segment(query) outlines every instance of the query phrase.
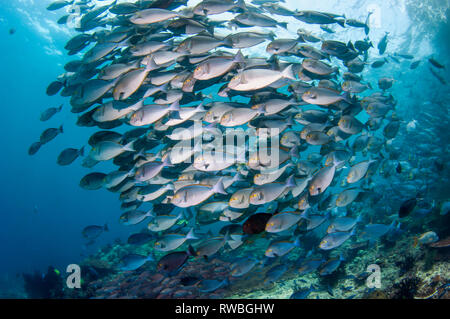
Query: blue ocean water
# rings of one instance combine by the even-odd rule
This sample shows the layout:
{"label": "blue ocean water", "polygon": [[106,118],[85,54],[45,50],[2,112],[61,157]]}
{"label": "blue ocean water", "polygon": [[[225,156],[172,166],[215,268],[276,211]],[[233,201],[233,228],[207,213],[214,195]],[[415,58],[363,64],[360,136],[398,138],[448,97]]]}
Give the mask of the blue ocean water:
{"label": "blue ocean water", "polygon": [[[46,96],[45,91],[48,85],[61,73],[63,65],[71,58],[61,54],[70,34],[66,32],[51,31],[50,22],[54,25],[55,15],[46,12],[46,7],[51,1],[9,1],[1,4],[2,31],[4,35],[2,58],[9,62],[4,65],[4,73],[11,76],[2,80],[2,93],[5,115],[1,120],[5,138],[5,155],[1,160],[5,169],[2,175],[6,183],[2,190],[2,215],[4,219],[1,228],[1,253],[0,273],[13,275],[17,273],[47,270],[48,264],[63,269],[69,264],[80,259],[82,254],[86,253],[82,246],[85,242],[81,236],[81,231],[86,225],[108,223],[111,231],[99,240],[99,246],[129,233],[117,224],[117,217],[120,212],[118,197],[108,192],[93,193],[79,188],[79,179],[90,171],[80,166],[79,162],[71,166],[62,167],[56,164],[56,159],[60,152],[67,147],[81,148],[95,129],[80,130],[75,124],[67,100],[59,96],[51,97]],[[27,149],[31,143],[38,140],[42,130],[51,127],[58,127],[64,124],[64,133],[46,146],[34,157],[28,156]],[[62,111],[46,123],[39,122],[40,113],[49,107],[58,106],[64,104]],[[13,27],[17,32],[10,36],[7,31]],[[28,16],[33,11],[33,17]]]}
{"label": "blue ocean water", "polygon": [[[77,33],[67,27],[55,23],[62,13],[50,12],[45,9],[52,1],[15,0],[3,2],[0,8],[0,15],[2,39],[0,54],[3,75],[0,79],[0,91],[2,98],[2,115],[0,121],[3,133],[0,167],[2,167],[0,242],[0,278],[13,278],[20,273],[45,272],[49,264],[63,271],[68,264],[77,263],[90,254],[119,238],[123,241],[132,233],[141,229],[140,225],[125,227],[117,222],[121,212],[118,195],[105,190],[89,191],[81,188],[79,184],[80,178],[93,170],[81,167],[81,159],[77,159],[73,165],[63,167],[56,164],[56,159],[60,152],[67,147],[80,148],[98,128],[81,128],[75,125],[75,115],[70,112],[69,99],[58,95],[51,97],[44,94],[48,84],[63,72],[63,66],[73,58],[67,56],[64,47],[67,41]],[[389,32],[388,54],[403,53],[414,54],[414,59],[423,61],[417,70],[410,70],[410,61],[402,60],[399,64],[392,60],[382,68],[373,69],[368,66],[363,74],[364,80],[370,81],[374,87],[378,78],[385,76],[395,78],[394,87],[390,91],[398,100],[397,112],[404,120],[404,125],[411,123],[419,112],[429,108],[431,115],[437,104],[448,118],[449,86],[441,83],[430,73],[428,58],[433,56],[447,67],[439,74],[448,81],[450,48],[449,41],[449,16],[448,1],[427,1],[423,10],[416,9],[421,1],[392,0],[383,2],[343,0],[339,1],[302,1],[301,7],[295,0],[288,1],[283,5],[292,10],[317,10],[340,13],[345,13],[346,17],[364,20],[369,10],[374,12],[371,22],[370,38],[375,46],[385,33]],[[328,35],[322,32],[319,27],[297,23],[290,24],[288,30],[276,29],[280,37],[293,35],[299,27],[308,28],[328,39],[337,36],[344,42],[365,36],[361,30],[335,27],[337,35]],[[64,133],[45,145],[33,157],[27,154],[29,145],[38,139],[44,128],[64,126]],[[85,226],[108,224],[109,232],[105,232],[93,246],[87,247],[80,233]],[[448,156],[448,132],[443,132],[446,128],[427,127],[421,134],[436,134],[442,148],[441,152],[436,152],[431,156]],[[449,194],[448,173],[444,173],[442,180],[434,179],[429,187],[437,192],[436,201],[448,201]],[[56,107],[63,103],[63,109],[47,122],[39,122],[39,116],[47,107]],[[404,157],[417,156],[414,140],[405,139],[400,151]],[[95,171],[112,170],[110,164],[101,164]],[[380,182],[380,187],[386,187],[390,182]],[[404,196],[414,196],[415,188]],[[374,61],[378,56],[374,48],[374,56],[370,61]],[[400,181],[396,180],[390,184],[395,186]],[[424,145],[431,148],[437,145]]]}

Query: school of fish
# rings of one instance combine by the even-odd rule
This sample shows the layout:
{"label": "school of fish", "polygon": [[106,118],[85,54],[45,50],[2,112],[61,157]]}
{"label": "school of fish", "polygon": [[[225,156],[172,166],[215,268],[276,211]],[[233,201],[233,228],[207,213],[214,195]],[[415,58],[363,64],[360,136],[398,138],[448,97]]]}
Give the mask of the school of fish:
{"label": "school of fish", "polygon": [[[57,23],[64,24],[74,20],[78,34],[67,42],[65,49],[74,59],[64,66],[65,72],[48,86],[47,94],[70,97],[70,107],[78,126],[99,128],[88,140],[89,150],[73,148],[63,150],[56,161],[60,165],[68,165],[83,156],[82,165],[94,171],[81,178],[80,187],[89,190],[107,189],[120,197],[122,214],[116,218],[124,225],[146,224],[149,231],[131,235],[128,243],[141,244],[153,241],[154,251],[165,253],[157,263],[158,269],[176,273],[192,256],[206,258],[240,248],[264,237],[270,241],[264,253],[235,261],[230,276],[240,277],[259,267],[265,267],[268,259],[283,258],[295,249],[305,249],[304,237],[326,221],[330,222],[327,233],[305,256],[296,267],[301,274],[318,270],[320,275],[332,274],[345,259],[341,250],[332,257],[327,253],[339,248],[350,239],[373,242],[399,229],[401,220],[417,206],[414,200],[403,204],[396,219],[390,224],[373,224],[356,208],[377,203],[381,197],[374,191],[373,178],[382,178],[387,165],[401,165],[391,156],[390,147],[404,122],[396,114],[397,99],[388,91],[396,81],[388,76],[379,79],[376,86],[362,79],[361,72],[367,68],[380,68],[392,58],[410,60],[412,55],[385,54],[389,39],[388,31],[374,49],[370,38],[369,14],[366,21],[358,21],[341,14],[312,11],[292,11],[282,6],[282,1],[205,0],[190,8],[184,0],[145,0],[123,3],[104,1],[105,5],[95,5],[89,0],[57,0],[47,10],[71,9]],[[62,126],[45,130],[29,150],[30,156],[64,131]],[[276,30],[287,29],[284,16],[294,17],[301,25],[295,38],[278,38]],[[124,257],[122,270],[136,270],[154,257],[135,254]],[[346,28],[360,28],[361,38],[345,43],[328,38]],[[82,235],[92,241],[109,228],[105,226],[86,226]],[[273,282],[289,269],[284,263],[270,269],[264,281]],[[213,291],[230,283],[222,277],[216,281],[205,281],[199,287],[205,291]],[[318,24],[328,36],[326,40],[306,30],[309,24]],[[40,120],[45,122],[61,111],[63,105],[43,111]],[[96,164],[110,162],[118,168],[108,172],[95,171]],[[425,244],[437,242],[436,234],[424,234],[418,241]],[[266,54],[257,56],[250,49],[264,42]],[[214,15],[231,13],[234,18],[224,21],[215,20]],[[445,66],[434,60],[429,67],[436,73]],[[368,53],[375,49],[382,59],[373,60]],[[312,287],[297,295],[307,297]],[[410,64],[413,70],[421,61]]]}

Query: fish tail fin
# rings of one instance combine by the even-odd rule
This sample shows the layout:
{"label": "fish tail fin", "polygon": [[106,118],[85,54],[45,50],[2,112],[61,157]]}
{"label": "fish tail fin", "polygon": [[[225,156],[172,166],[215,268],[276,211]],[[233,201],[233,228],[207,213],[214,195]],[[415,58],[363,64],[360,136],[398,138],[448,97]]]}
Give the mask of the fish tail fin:
{"label": "fish tail fin", "polygon": [[[144,105],[144,99],[141,100],[131,106],[130,105],[130,109],[131,109],[135,111],[136,111],[143,107]],[[131,112],[130,114],[132,114]]]}
{"label": "fish tail fin", "polygon": [[62,110],[63,106],[63,104],[61,104],[58,109],[58,113],[59,112]]}
{"label": "fish tail fin", "polygon": [[178,100],[174,102],[169,106],[169,110],[172,111],[179,111],[180,109],[179,101]]}
{"label": "fish tail fin", "polygon": [[151,71],[159,68],[159,67],[154,60],[153,57],[149,57],[147,60],[147,64],[145,68],[147,71]]}
{"label": "fish tail fin", "polygon": [[199,239],[199,238],[195,236],[194,231],[194,227],[192,227],[186,236],[187,241],[189,239]]}
{"label": "fish tail fin", "polygon": [[299,155],[300,153],[298,145],[294,145],[296,146],[292,147],[290,151],[289,150],[290,155],[294,157],[299,158]]}
{"label": "fish tail fin", "polygon": [[287,27],[288,23],[284,22],[279,22],[278,25],[283,28],[286,29],[287,29]]}
{"label": "fish tail fin", "polygon": [[244,0],[237,0],[236,4],[236,8],[237,7],[245,11],[246,9],[247,11],[247,7]]}
{"label": "fish tail fin", "polygon": [[395,229],[396,220],[392,221],[392,222],[389,226],[389,231],[393,231],[391,230]]}
{"label": "fish tail fin", "polygon": [[356,220],[356,223],[358,223],[362,221],[363,214],[361,214],[359,215],[358,216]]}
{"label": "fish tail fin", "polygon": [[148,217],[152,217],[152,218],[156,216],[153,211],[153,207],[147,211],[146,216]]}
{"label": "fish tail fin", "polygon": [[286,187],[295,187],[297,186],[295,180],[294,176],[292,174],[286,181]]}
{"label": "fish tail fin", "polygon": [[246,181],[245,180],[239,172],[237,172],[233,178],[232,180],[234,184],[234,182],[242,181]]}
{"label": "fish tail fin", "polygon": [[180,117],[180,112],[178,111],[174,111],[171,113],[171,117],[169,118],[176,120],[182,120],[181,115]]}
{"label": "fish tail fin", "polygon": [[299,36],[298,34],[297,41],[297,42],[302,43],[308,42],[304,39],[304,36],[300,34]]}
{"label": "fish tail fin", "polygon": [[289,116],[286,120],[286,124],[287,122],[288,126],[292,126],[296,124],[294,120],[294,117],[293,116]]}
{"label": "fish tail fin", "polygon": [[236,54],[233,59],[233,62],[238,63],[243,63],[245,62],[245,58],[240,49]]}
{"label": "fish tail fin", "polygon": [[276,39],[276,34],[272,31],[267,34],[268,38],[272,41]]}
{"label": "fish tail fin", "polygon": [[200,141],[198,142],[197,142],[194,146],[193,150],[194,154],[198,153],[202,151],[202,142]]}
{"label": "fish tail fin", "polygon": [[341,27],[345,28],[345,18],[343,19],[335,19],[335,22],[341,26]]}
{"label": "fish tail fin", "polygon": [[289,66],[285,68],[282,72],[282,77],[285,78],[290,79],[295,81],[296,79],[294,73],[292,69],[292,64],[289,65]]}
{"label": "fish tail fin", "polygon": [[168,91],[168,87],[170,82],[166,83],[165,83],[160,86],[158,86],[158,90],[164,93],[167,93]]}
{"label": "fish tail fin", "polygon": [[212,191],[215,193],[225,194],[226,195],[227,193],[224,188],[223,181],[222,183],[222,178],[220,178],[218,182],[213,186]]}
{"label": "fish tail fin", "polygon": [[78,152],[80,156],[85,156],[85,146],[83,146],[83,148],[82,146]]}
{"label": "fish tail fin", "polygon": [[355,48],[351,40],[347,43],[347,47],[351,50],[355,51]]}
{"label": "fish tail fin", "polygon": [[62,124],[59,128],[59,132],[62,133],[64,133],[63,125]]}
{"label": "fish tail fin", "polygon": [[225,243],[231,240],[232,239],[229,233],[229,231],[227,231],[224,237],[224,241],[223,239],[224,243]]}
{"label": "fish tail fin", "polygon": [[204,106],[203,102],[201,103],[195,108],[195,112],[197,113],[206,111],[206,108],[205,110]]}
{"label": "fish tail fin", "polygon": [[134,152],[136,151],[133,146],[133,145],[135,141],[136,140],[133,140],[127,144],[123,146],[123,150],[127,151]]}
{"label": "fish tail fin", "polygon": [[179,211],[179,212],[176,216],[178,220],[182,218],[188,219],[187,216],[186,212],[187,210],[179,208],[180,207],[176,207],[173,212],[177,211],[178,209]]}
{"label": "fish tail fin", "polygon": [[[145,150],[143,149],[141,150],[133,156],[133,160],[135,160],[139,158],[140,157],[144,159],[146,158],[145,155]],[[129,171],[129,174],[133,174],[128,176],[131,176],[135,174],[136,168],[134,167]]]}
{"label": "fish tail fin", "polygon": [[233,48],[231,47],[233,47],[233,43],[230,37],[231,37],[232,33],[231,33],[222,40],[224,45],[225,46]]}
{"label": "fish tail fin", "polygon": [[163,166],[166,167],[172,167],[173,165],[170,160],[170,156],[167,154],[164,158],[162,164],[163,162]]}
{"label": "fish tail fin", "polygon": [[307,209],[303,211],[300,216],[302,217],[300,218],[307,219],[308,219],[308,210]]}
{"label": "fish tail fin", "polygon": [[105,232],[106,231],[109,231],[108,225],[106,223],[103,228]]}
{"label": "fish tail fin", "polygon": [[351,104],[353,102],[351,96],[349,92],[345,92],[341,95],[343,99],[343,100]]}
{"label": "fish tail fin", "polygon": [[206,130],[204,131],[212,131],[217,129],[217,123],[213,123],[215,122],[211,123],[210,123],[206,125],[204,129]]}

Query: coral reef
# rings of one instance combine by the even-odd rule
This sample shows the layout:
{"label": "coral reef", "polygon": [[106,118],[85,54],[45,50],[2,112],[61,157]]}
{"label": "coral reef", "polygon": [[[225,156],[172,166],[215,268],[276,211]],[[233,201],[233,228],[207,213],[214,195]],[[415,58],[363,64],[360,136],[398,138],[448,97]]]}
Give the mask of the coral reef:
{"label": "coral reef", "polygon": [[416,277],[407,277],[403,279],[400,282],[393,285],[391,294],[390,298],[395,299],[414,299],[419,287],[419,285],[421,282],[420,278]]}
{"label": "coral reef", "polygon": [[[259,257],[254,253],[264,251],[270,241],[270,237],[265,234],[252,235],[247,239],[246,244],[235,250],[225,249],[215,258],[205,259],[191,256],[185,265],[176,274],[168,275],[157,271],[156,262],[149,262],[137,270],[124,272],[119,270],[120,259],[131,252],[148,256],[153,251],[155,260],[159,260],[166,253],[154,252],[152,242],[138,246],[117,241],[104,247],[80,263],[83,275],[81,289],[60,288],[59,284],[49,289],[47,281],[43,284],[41,275],[27,276],[27,292],[29,297],[36,298],[132,298],[256,298],[279,298],[288,299],[292,294],[300,289],[314,288],[307,297],[313,299],[340,299],[359,298],[376,299],[449,298],[448,288],[449,278],[449,247],[434,248],[427,245],[414,245],[414,237],[406,230],[402,236],[386,238],[372,245],[354,240],[344,244],[339,250],[324,254],[315,254],[309,257],[314,258],[321,256],[326,259],[332,258],[344,253],[345,261],[329,276],[321,276],[317,270],[306,274],[299,274],[298,260],[304,258],[309,247],[295,249],[285,258],[276,258],[264,261],[265,266],[257,267],[242,277],[231,277],[231,264],[236,260],[243,257]],[[209,293],[199,291],[199,283],[203,279],[223,280],[228,277],[231,282],[228,286]],[[368,276],[367,267],[372,264],[378,265],[381,270],[381,289],[367,288],[366,281]],[[287,271],[274,282],[264,283],[268,270],[284,263],[289,265]]]}
{"label": "coral reef", "polygon": [[123,272],[104,280],[98,280],[91,282],[88,286],[94,293],[94,298],[103,298],[107,299],[112,298],[154,298],[158,299],[179,298],[189,299],[192,298],[215,298],[224,297],[225,289],[216,290],[212,293],[202,293],[195,287],[201,279],[214,279],[227,277],[230,271],[230,264],[218,259],[208,260],[198,259],[185,266],[176,274],[172,276],[168,276],[153,272],[152,265],[133,272]]}
{"label": "coral reef", "polygon": [[404,275],[412,269],[415,265],[415,258],[411,255],[405,255],[401,260],[396,262],[396,266],[398,266],[400,270],[399,272],[399,276],[403,276]]}

